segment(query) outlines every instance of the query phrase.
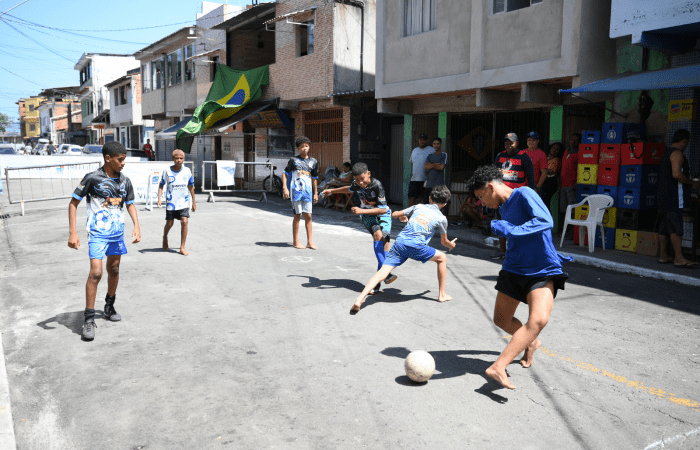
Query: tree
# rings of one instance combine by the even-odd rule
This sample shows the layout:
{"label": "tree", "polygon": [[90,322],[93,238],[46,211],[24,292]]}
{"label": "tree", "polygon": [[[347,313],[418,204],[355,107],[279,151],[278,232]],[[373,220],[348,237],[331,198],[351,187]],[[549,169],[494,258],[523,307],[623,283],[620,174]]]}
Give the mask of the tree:
{"label": "tree", "polygon": [[7,131],[7,127],[9,127],[10,123],[9,117],[6,115],[2,113],[0,113],[0,132],[4,133],[5,132]]}

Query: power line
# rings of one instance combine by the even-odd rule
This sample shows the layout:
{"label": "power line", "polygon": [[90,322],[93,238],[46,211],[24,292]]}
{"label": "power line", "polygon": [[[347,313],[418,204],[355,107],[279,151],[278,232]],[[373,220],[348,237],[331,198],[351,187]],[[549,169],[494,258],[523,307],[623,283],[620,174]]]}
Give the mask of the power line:
{"label": "power line", "polygon": [[4,19],[0,17],[0,21],[1,21],[14,30],[18,33],[45,49],[70,62],[73,63],[74,61],[60,54],[32,38],[16,28],[11,24]]}

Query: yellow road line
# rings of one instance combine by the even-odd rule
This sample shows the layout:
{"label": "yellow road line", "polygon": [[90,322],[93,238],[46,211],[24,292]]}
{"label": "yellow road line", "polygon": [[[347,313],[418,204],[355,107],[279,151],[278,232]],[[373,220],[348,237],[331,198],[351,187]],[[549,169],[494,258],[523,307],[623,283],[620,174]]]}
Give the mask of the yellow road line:
{"label": "yellow road line", "polygon": [[[696,411],[700,412],[700,402],[686,398],[682,398],[673,393],[668,392],[658,388],[647,386],[642,381],[635,381],[600,368],[596,367],[592,364],[575,360],[575,359],[557,354],[543,346],[537,349],[549,357],[558,358],[563,361],[573,363],[575,366],[591,372],[596,373],[620,383],[624,383],[629,387],[639,390],[658,397],[678,405],[688,407]],[[510,339],[512,336],[503,336],[503,339]]]}

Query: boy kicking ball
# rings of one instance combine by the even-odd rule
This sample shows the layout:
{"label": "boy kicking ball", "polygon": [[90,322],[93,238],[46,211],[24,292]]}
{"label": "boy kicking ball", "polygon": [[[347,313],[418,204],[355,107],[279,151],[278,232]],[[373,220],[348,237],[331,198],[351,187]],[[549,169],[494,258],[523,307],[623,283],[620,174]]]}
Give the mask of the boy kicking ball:
{"label": "boy kicking ball", "polygon": [[[356,163],[352,169],[353,181],[350,186],[345,186],[333,189],[324,189],[322,195],[326,197],[343,193],[347,194],[351,193],[356,195],[360,202],[360,206],[351,208],[352,214],[359,215],[364,225],[373,238],[374,242],[374,250],[378,263],[377,271],[381,269],[386,259],[386,253],[389,249],[389,244],[391,232],[391,224],[392,213],[387,203],[384,189],[380,181],[372,177],[366,163]],[[381,279],[374,285],[371,293],[375,293],[381,288],[381,280],[388,284],[396,280],[396,274]]]}
{"label": "boy kicking ball", "polygon": [[[508,379],[506,368],[523,350],[525,354],[520,362],[524,368],[532,366],[535,351],[541,344],[538,336],[548,322],[558,290],[563,290],[568,275],[562,271],[562,262],[572,260],[558,255],[553,245],[551,231],[553,224],[552,216],[537,193],[529,187],[511,188],[504,184],[502,172],[496,166],[482,166],[477,169],[467,184],[467,190],[488,208],[499,209],[502,219],[491,221],[491,229],[498,235],[507,239],[507,248],[504,261],[495,287],[498,292],[494,314],[494,323],[513,337],[495,363],[486,370],[485,374],[510,390],[516,388]],[[513,316],[520,303],[528,304],[529,316],[525,326]]]}
{"label": "boy kicking ball", "polygon": [[86,286],[86,306],[82,331],[83,340],[92,341],[95,336],[94,308],[97,288],[103,274],[103,258],[107,255],[108,288],[104,308],[104,317],[111,321],[120,321],[121,317],[115,310],[116,291],[119,279],[120,256],[127,253],[124,241],[124,215],[123,210],[125,205],[134,225],[132,236],[132,243],[138,243],[141,238],[137,213],[134,203],[134,192],[130,179],[121,173],[125,165],[126,149],[117,141],[110,141],[103,146],[104,165],[97,170],[86,175],[74,192],[69,207],[69,236],[68,247],[79,250],[80,242],[76,227],[76,213],[79,203],[86,197],[88,212],[87,223],[90,270]]}
{"label": "boy kicking ball", "polygon": [[188,231],[189,214],[190,199],[192,212],[196,212],[196,202],[194,190],[194,180],[190,169],[183,165],[185,158],[184,151],[177,149],[172,152],[173,165],[164,170],[162,174],[158,192],[158,207],[161,207],[161,196],[165,186],[166,192],[166,224],[164,228],[163,241],[163,250],[169,250],[168,234],[176,219],[181,222],[181,243],[179,253],[186,256],[190,254],[185,249],[186,238]]}
{"label": "boy kicking ball", "polygon": [[422,262],[433,261],[438,264],[439,302],[445,302],[453,299],[445,291],[446,267],[446,254],[427,245],[435,232],[439,231],[441,239],[441,244],[450,250],[454,248],[456,239],[450,241],[447,237],[447,219],[440,211],[449,201],[451,194],[446,186],[441,185],[433,188],[429,197],[429,204],[418,204],[401,211],[392,212],[391,217],[408,223],[398,235],[383,264],[376,274],[371,278],[351,308],[351,314],[358,313],[366,297],[377,283],[389,277],[394,268],[401,265],[409,258]]}

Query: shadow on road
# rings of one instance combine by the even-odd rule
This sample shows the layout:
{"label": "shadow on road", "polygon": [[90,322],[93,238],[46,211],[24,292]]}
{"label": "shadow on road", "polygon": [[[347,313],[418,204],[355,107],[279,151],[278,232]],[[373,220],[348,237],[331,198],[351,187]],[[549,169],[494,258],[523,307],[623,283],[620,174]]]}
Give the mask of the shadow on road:
{"label": "shadow on road", "polygon": [[292,244],[291,244],[287,242],[256,242],[256,245],[266,247],[292,247]]}
{"label": "shadow on road", "polygon": [[[84,320],[84,310],[79,310],[81,311],[61,313],[47,320],[37,323],[37,325],[45,330],[52,330],[57,328],[54,326],[50,326],[50,324],[55,323],[63,326],[67,328],[77,335],[82,335],[82,327]],[[102,313],[96,312],[95,318],[101,317]]]}

